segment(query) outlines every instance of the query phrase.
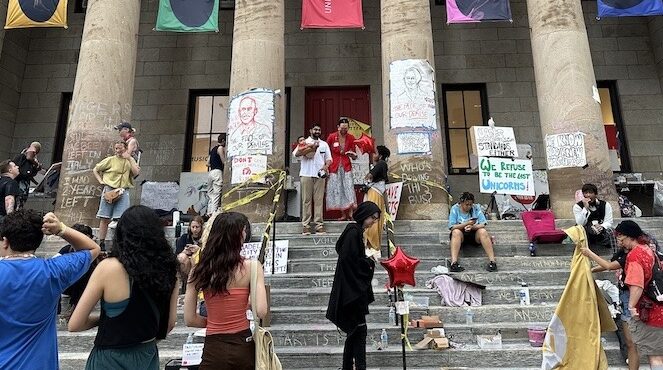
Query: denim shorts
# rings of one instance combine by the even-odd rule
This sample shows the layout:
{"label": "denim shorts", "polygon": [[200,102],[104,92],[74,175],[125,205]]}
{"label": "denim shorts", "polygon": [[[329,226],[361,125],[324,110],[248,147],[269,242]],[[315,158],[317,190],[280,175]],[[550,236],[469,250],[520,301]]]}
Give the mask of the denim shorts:
{"label": "denim shorts", "polygon": [[620,289],[619,293],[619,297],[622,310],[621,316],[621,320],[627,323],[630,318],[631,318],[631,314],[628,308],[628,306],[630,295],[630,291],[628,290],[624,290]]}
{"label": "denim shorts", "polygon": [[114,189],[108,186],[104,186],[104,187],[100,201],[99,209],[96,216],[98,218],[111,219],[115,220],[119,219],[122,215],[130,206],[130,198],[128,189],[126,189],[116,202],[112,204],[107,203],[104,199],[103,193]]}

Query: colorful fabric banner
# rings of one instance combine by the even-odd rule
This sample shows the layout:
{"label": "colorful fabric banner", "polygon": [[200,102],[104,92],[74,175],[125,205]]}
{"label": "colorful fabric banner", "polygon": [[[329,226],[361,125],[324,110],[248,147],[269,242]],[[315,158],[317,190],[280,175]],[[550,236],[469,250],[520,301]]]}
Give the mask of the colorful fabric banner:
{"label": "colorful fabric banner", "polygon": [[580,369],[605,370],[608,365],[606,356],[601,343],[601,332],[616,330],[615,323],[612,319],[605,299],[597,287],[591,272],[591,262],[580,251],[581,247],[589,248],[583,226],[575,226],[565,230],[575,244],[575,250],[572,258],[570,275],[547,331],[543,347],[542,370],[575,370]]}
{"label": "colorful fabric banner", "polygon": [[362,0],[303,0],[302,7],[302,15],[301,28],[364,28],[363,14],[362,9]]}
{"label": "colorful fabric banner", "polygon": [[597,0],[598,12],[598,17],[615,17],[638,16],[642,16],[663,15],[663,0]]}
{"label": "colorful fabric banner", "polygon": [[509,0],[493,0],[489,1],[483,0],[446,0],[447,19],[447,23],[470,23],[481,22],[504,21],[512,21],[512,17]]}
{"label": "colorful fabric banner", "polygon": [[9,0],[7,14],[5,29],[20,28],[43,27],[60,27],[67,28],[67,0]]}
{"label": "colorful fabric banner", "polygon": [[160,31],[187,32],[218,32],[218,24],[219,0],[160,0],[155,30]]}

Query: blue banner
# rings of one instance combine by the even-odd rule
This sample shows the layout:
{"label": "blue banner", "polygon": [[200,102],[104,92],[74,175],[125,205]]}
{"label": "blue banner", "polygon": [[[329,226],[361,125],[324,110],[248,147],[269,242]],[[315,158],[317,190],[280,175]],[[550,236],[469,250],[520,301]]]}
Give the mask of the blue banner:
{"label": "blue banner", "polygon": [[598,17],[615,17],[638,16],[642,16],[663,15],[663,0],[597,0],[598,10]]}

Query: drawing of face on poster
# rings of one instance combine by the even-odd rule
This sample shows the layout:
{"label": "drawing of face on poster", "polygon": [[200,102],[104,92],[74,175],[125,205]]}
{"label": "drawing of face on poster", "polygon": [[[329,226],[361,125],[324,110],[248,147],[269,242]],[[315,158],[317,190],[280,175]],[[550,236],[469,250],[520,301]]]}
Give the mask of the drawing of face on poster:
{"label": "drawing of face on poster", "polygon": [[432,130],[436,129],[436,117],[433,70],[426,60],[413,59],[409,60],[401,60],[392,62],[390,66],[390,84],[391,88],[390,101],[391,128],[422,128]]}
{"label": "drawing of face on poster", "polygon": [[228,111],[228,125],[227,146],[228,156],[230,157],[254,154],[272,154],[274,115],[274,93],[270,90],[253,90],[240,94],[232,98]]}

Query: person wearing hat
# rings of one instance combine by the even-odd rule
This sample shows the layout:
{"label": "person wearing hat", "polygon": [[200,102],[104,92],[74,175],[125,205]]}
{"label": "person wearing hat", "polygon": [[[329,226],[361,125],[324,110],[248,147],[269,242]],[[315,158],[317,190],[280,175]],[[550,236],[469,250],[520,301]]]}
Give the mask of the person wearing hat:
{"label": "person wearing hat", "polygon": [[372,282],[375,266],[374,260],[366,256],[363,234],[365,230],[372,226],[380,217],[380,209],[375,203],[368,201],[360,204],[353,216],[354,222],[349,223],[340,236],[336,244],[336,249],[338,256],[333,284],[329,301],[326,317],[347,335],[344,347],[342,369],[349,370],[354,368],[360,370],[366,369],[366,339],[367,333],[366,316],[369,312],[368,305],[374,301]]}
{"label": "person wearing hat", "polygon": [[135,137],[135,133],[136,131],[129,122],[123,121],[121,123],[114,127],[114,129],[119,131],[119,134],[122,140],[126,142],[128,147],[127,151],[134,159],[140,165],[140,149],[138,140]]}
{"label": "person wearing hat", "polygon": [[37,156],[41,150],[41,146],[40,142],[34,141],[18,155],[13,160],[13,161],[19,169],[19,173],[15,180],[18,184],[21,193],[18,199],[18,208],[23,208],[24,205],[28,198],[31,181],[35,183],[34,177],[42,170],[42,165],[38,160]]}
{"label": "person wearing hat", "polygon": [[655,263],[659,263],[654,251],[646,244],[645,234],[637,223],[628,220],[620,223],[615,229],[617,243],[628,251],[625,267],[625,277],[624,281],[629,290],[628,311],[631,317],[628,323],[630,333],[640,355],[648,355],[650,367],[654,369],[663,369],[663,304],[654,302],[643,293],[644,289],[651,281],[653,273],[652,269]]}

